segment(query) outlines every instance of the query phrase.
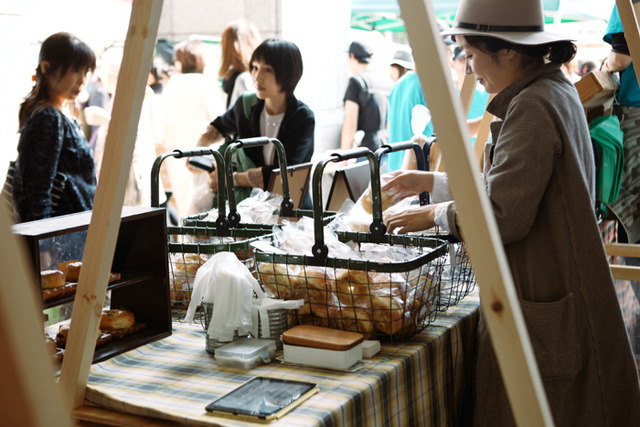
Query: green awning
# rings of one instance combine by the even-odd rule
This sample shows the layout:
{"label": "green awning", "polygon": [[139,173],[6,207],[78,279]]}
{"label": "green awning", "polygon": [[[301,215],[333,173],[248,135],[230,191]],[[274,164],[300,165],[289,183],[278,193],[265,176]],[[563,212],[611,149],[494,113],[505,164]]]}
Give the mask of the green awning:
{"label": "green awning", "polygon": [[[351,28],[363,30],[375,30],[381,32],[404,32],[405,30],[397,0],[351,0]],[[604,8],[599,0],[543,0],[543,6],[545,13],[545,23],[550,24],[560,22],[576,22],[599,19],[605,20],[609,19],[610,8]],[[459,0],[432,0],[437,18],[452,24],[459,4]]]}

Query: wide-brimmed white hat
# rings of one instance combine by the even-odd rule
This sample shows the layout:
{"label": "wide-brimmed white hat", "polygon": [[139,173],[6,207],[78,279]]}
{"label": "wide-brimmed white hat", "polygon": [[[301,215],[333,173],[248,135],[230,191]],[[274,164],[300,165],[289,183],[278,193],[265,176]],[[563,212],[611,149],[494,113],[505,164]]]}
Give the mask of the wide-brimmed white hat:
{"label": "wide-brimmed white hat", "polygon": [[505,40],[516,44],[531,45],[538,45],[560,41],[574,41],[575,39],[546,31],[544,27],[544,17],[542,0],[461,0],[456,14],[454,24],[450,29],[444,31],[440,34],[452,36],[458,35],[467,36],[472,35],[493,37]]}
{"label": "wide-brimmed white hat", "polygon": [[395,52],[393,57],[390,63],[392,65],[396,64],[407,69],[411,70],[415,67],[413,58],[411,52],[404,49],[400,49]]}

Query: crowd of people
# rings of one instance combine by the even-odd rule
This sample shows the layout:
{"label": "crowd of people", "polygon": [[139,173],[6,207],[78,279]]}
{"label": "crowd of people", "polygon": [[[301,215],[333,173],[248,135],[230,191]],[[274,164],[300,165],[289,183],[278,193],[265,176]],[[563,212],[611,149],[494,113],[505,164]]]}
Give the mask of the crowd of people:
{"label": "crowd of people", "polygon": [[[223,151],[232,139],[266,135],[278,139],[285,144],[288,165],[309,162],[314,152],[315,117],[313,111],[293,94],[303,70],[302,56],[295,44],[284,40],[264,40],[253,23],[241,19],[228,23],[221,35],[220,57],[212,61],[210,45],[198,39],[159,45],[149,73],[124,205],[148,205],[150,201],[150,171],[156,156],[162,153],[210,144]],[[409,47],[402,47],[393,55],[387,71],[369,66],[375,50],[364,40],[352,40],[348,50],[349,77],[343,99],[344,115],[338,150],[362,146],[374,150],[386,143],[411,139],[411,108],[417,104],[426,105]],[[69,200],[74,183],[69,182],[62,203],[77,206],[70,211],[92,208],[91,202],[100,172],[123,50],[121,45],[110,46],[100,53],[93,52],[95,64],[87,68],[79,92],[64,94],[54,105],[49,80],[64,80],[67,69],[77,67],[72,63],[61,63],[59,75],[45,77],[42,70],[50,51],[49,43],[43,43],[33,91],[40,99],[29,101],[39,110],[47,105],[78,126],[76,140],[93,161],[93,180],[81,200]],[[171,222],[176,223],[183,217],[208,210],[213,206],[217,189],[216,173],[207,175],[183,162],[169,158],[161,169],[162,200],[169,211]],[[31,180],[29,151],[27,119],[40,123],[40,119],[28,112],[21,114],[22,139],[16,164],[15,211],[17,221],[43,218],[58,214],[43,204],[28,209],[21,204],[30,202],[34,192],[23,189],[24,181],[40,186],[39,191],[46,193],[52,184],[56,171],[65,176],[69,171],[57,166],[59,156],[49,157],[50,171],[45,179]],[[239,150],[234,157],[236,197],[247,197],[252,187],[264,187],[276,160],[273,148],[269,146],[262,149]],[[81,46],[85,51],[91,48],[71,34],[59,33],[47,40],[68,39],[67,45],[56,47],[71,52]],[[388,170],[401,168],[402,153],[393,153],[388,160]],[[219,64],[216,79],[204,71],[208,64]],[[487,97],[475,96],[474,100],[483,112]],[[456,59],[452,44],[448,42],[452,68]],[[424,133],[429,137],[434,131],[430,123]],[[310,193],[304,200],[307,207],[310,203]]]}

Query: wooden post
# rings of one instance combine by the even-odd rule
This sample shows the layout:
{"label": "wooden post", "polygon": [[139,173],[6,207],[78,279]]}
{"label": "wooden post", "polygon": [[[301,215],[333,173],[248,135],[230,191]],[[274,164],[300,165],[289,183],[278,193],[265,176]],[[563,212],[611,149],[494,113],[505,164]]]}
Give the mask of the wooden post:
{"label": "wooden post", "polygon": [[42,296],[36,289],[36,279],[33,274],[31,266],[27,264],[28,255],[23,243],[11,231],[11,221],[8,210],[3,207],[0,212],[0,268],[3,272],[0,287],[0,365],[0,424],[10,426],[71,426],[70,412],[65,408],[54,377],[54,364],[45,348],[43,327]]}
{"label": "wooden post", "polygon": [[[481,120],[480,127],[477,134],[475,143],[474,148],[474,153],[481,170],[482,170],[483,166],[483,158],[484,148],[489,138],[490,132],[490,123],[494,120],[494,116],[490,112],[485,111],[483,116]],[[491,94],[488,100],[488,105],[495,95]]]}
{"label": "wooden post", "polygon": [[480,179],[480,172],[468,142],[469,138],[466,120],[456,99],[445,53],[440,37],[434,10],[430,0],[399,0],[419,76],[428,105],[436,106],[431,111],[439,139],[447,142],[440,146],[449,170],[456,172],[449,174],[449,183],[456,202],[461,227],[465,232],[465,241],[479,284],[481,303],[516,423],[520,426],[554,425],[552,419],[517,296],[493,213],[483,184]]}
{"label": "wooden post", "polygon": [[[608,256],[613,257],[625,257],[640,258],[640,245],[636,244],[609,243],[605,244],[605,249]],[[635,266],[619,265],[611,264],[610,268],[614,279],[621,280],[625,280],[640,281],[640,267]]]}
{"label": "wooden post", "polygon": [[477,82],[473,74],[465,74],[462,86],[460,92],[460,99],[462,107],[463,116],[467,118],[471,107],[477,84]]}
{"label": "wooden post", "polygon": [[82,405],[97,334],[118,232],[124,195],[137,133],[139,118],[147,80],[152,61],[162,5],[162,0],[136,0],[132,5],[132,11],[115,95],[112,119],[109,125],[101,171],[83,257],[83,263],[74,304],[66,352],[62,367],[60,382],[63,394],[68,403],[63,412],[70,414],[71,410]]}
{"label": "wooden post", "polygon": [[[474,96],[477,83],[474,76],[471,74],[465,74],[465,75],[459,98],[462,106],[464,117],[468,117],[468,116]],[[431,162],[434,166],[429,168],[430,170],[445,171],[444,164],[439,146],[439,142],[435,140],[430,153],[432,159]]]}
{"label": "wooden post", "polygon": [[[616,0],[616,3],[624,31],[625,38],[628,46],[630,55],[634,64],[640,64],[640,29],[639,31],[636,12],[640,9],[640,4],[638,4],[638,0]],[[640,83],[640,66],[634,67],[636,76]]]}

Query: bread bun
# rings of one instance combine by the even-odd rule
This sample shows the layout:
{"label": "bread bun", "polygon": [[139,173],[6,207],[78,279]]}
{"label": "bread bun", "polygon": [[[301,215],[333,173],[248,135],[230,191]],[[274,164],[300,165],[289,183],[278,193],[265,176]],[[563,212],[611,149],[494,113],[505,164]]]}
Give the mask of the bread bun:
{"label": "bread bun", "polygon": [[[370,185],[363,193],[358,201],[362,207],[368,214],[372,214],[372,191]],[[390,207],[393,203],[393,198],[391,194],[382,190],[381,192],[382,210],[383,212]]]}
{"label": "bread bun", "polygon": [[[65,271],[66,275],[66,281],[71,282],[78,282],[79,280],[80,273],[82,266],[82,261],[71,261],[73,262],[66,263],[63,270]],[[112,283],[121,279],[121,273],[115,273],[111,272],[109,276],[108,283]]]}
{"label": "bread bun", "polygon": [[66,265],[66,280],[72,282],[78,282],[81,268],[82,266],[82,262],[80,261],[73,261],[75,262],[71,262]]}
{"label": "bread bun", "polygon": [[68,324],[60,324],[58,332],[56,336],[56,342],[58,347],[64,348],[66,345],[69,329],[70,325]]}
{"label": "bread bun", "polygon": [[57,350],[57,345],[55,340],[51,338],[48,334],[45,334],[45,344],[47,351],[48,354],[53,357],[56,354]]}
{"label": "bread bun", "polygon": [[132,327],[135,322],[135,317],[132,311],[115,309],[111,309],[109,310],[103,311],[100,322],[100,330],[105,331],[103,332],[122,330],[126,330]]}
{"label": "bread bun", "polygon": [[49,289],[64,286],[65,284],[65,275],[62,271],[58,270],[45,270],[41,272],[41,283],[42,289]]}
{"label": "bread bun", "polygon": [[[70,323],[65,323],[59,325],[58,331],[55,340],[57,347],[61,348],[65,348],[67,343],[69,330],[70,326]],[[111,336],[106,336],[99,331],[97,331],[96,338],[96,346],[103,344],[111,340]]]}
{"label": "bread bun", "polygon": [[362,333],[367,340],[375,335],[374,326],[371,316],[370,311],[361,308],[343,307],[339,314],[338,323],[342,330]]}

